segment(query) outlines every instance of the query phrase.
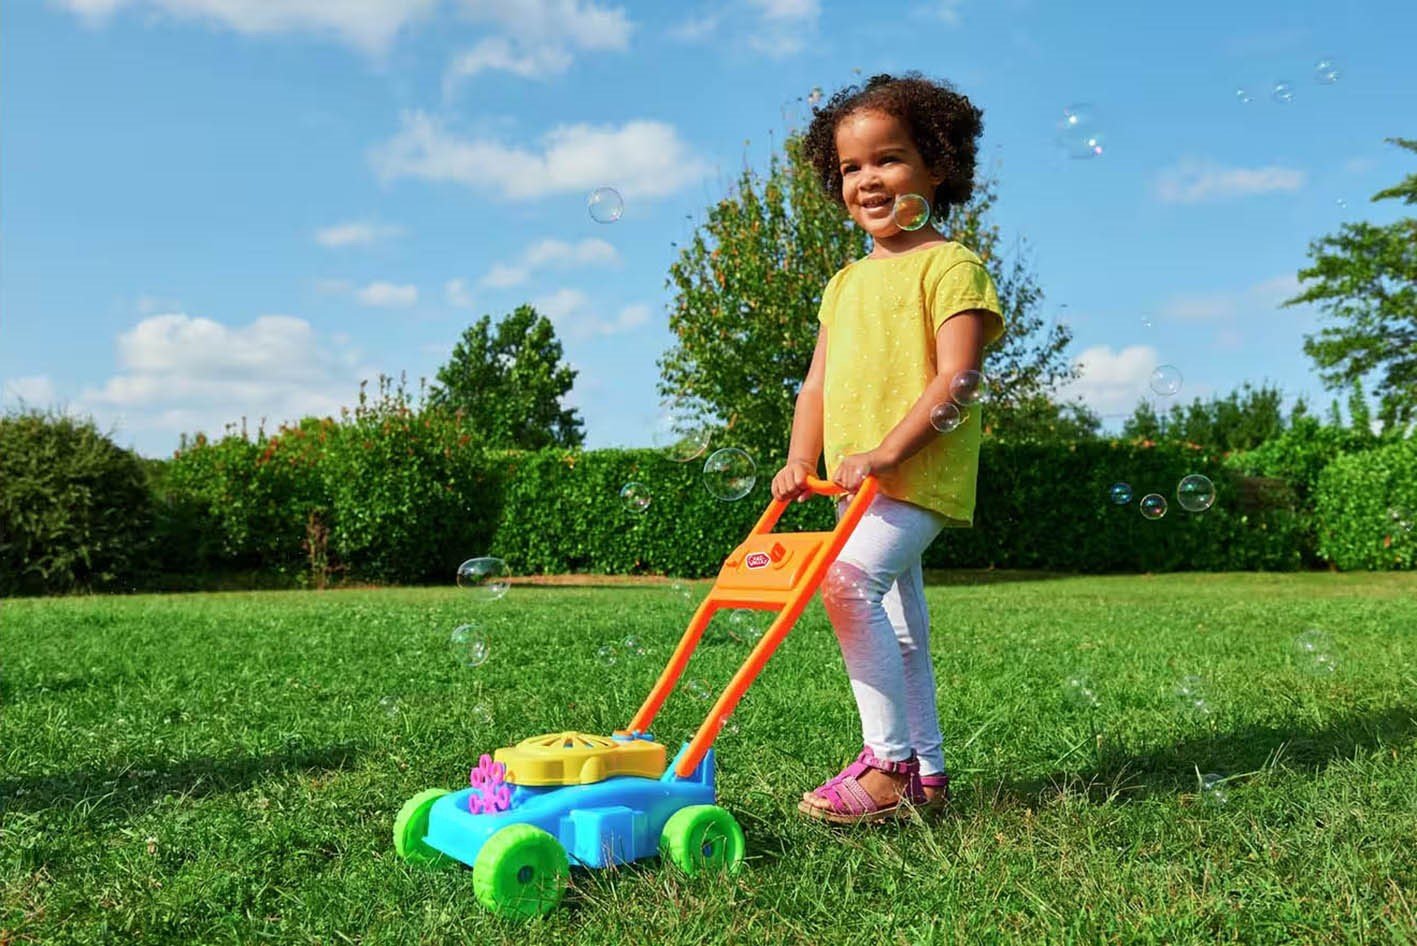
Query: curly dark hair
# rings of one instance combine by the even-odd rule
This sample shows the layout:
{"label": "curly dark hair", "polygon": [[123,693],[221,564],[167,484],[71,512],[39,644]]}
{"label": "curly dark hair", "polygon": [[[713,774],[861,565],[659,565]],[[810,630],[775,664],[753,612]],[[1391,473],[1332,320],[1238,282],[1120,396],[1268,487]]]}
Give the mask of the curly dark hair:
{"label": "curly dark hair", "polygon": [[978,139],[982,132],[982,112],[947,82],[931,80],[913,71],[898,77],[887,74],[872,75],[863,85],[852,85],[837,91],[824,105],[813,109],[813,118],[804,137],[804,149],[827,193],[838,203],[842,203],[842,181],[835,139],[837,127],[844,118],[861,111],[875,111],[892,115],[904,125],[929,169],[944,176],[931,199],[933,219],[944,220],[950,207],[964,204],[973,192]]}

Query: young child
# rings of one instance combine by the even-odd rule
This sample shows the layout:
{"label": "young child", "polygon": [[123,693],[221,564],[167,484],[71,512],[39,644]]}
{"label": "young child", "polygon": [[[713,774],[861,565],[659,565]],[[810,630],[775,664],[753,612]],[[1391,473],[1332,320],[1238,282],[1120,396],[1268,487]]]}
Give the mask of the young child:
{"label": "young child", "polygon": [[799,809],[810,817],[844,823],[884,820],[905,813],[910,805],[944,804],[948,792],[929,644],[929,618],[923,591],[921,555],[943,527],[972,525],[980,434],[979,409],[969,406],[964,423],[946,434],[933,428],[932,410],[951,401],[951,381],[961,372],[980,369],[983,347],[1003,333],[1003,320],[995,288],[976,253],[943,237],[933,226],[905,230],[893,210],[897,197],[924,195],[936,220],[970,197],[983,113],[950,87],[912,73],[900,78],[881,75],[837,93],[815,113],[804,144],[825,189],[872,238],[872,252],[835,273],[822,294],[818,340],[808,374],[797,397],[787,463],[773,478],[775,498],[805,500],[804,486],[825,450],[830,478],[850,492],[874,474],[881,488],[824,583],[823,600],[838,639],[861,719],[864,747],[854,764],[804,796]]}

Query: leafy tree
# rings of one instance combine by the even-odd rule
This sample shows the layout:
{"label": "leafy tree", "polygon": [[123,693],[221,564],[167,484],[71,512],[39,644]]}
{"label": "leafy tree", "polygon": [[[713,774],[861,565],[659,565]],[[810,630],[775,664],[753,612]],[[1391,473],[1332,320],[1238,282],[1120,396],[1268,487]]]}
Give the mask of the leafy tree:
{"label": "leafy tree", "polygon": [[1256,388],[1247,382],[1223,398],[1213,397],[1207,401],[1196,398],[1188,405],[1172,405],[1164,416],[1158,416],[1150,402],[1142,401],[1123,426],[1123,435],[1128,438],[1158,440],[1164,437],[1203,445],[1208,448],[1225,452],[1251,449],[1281,434],[1286,429],[1281,390],[1268,384]]}
{"label": "leafy tree", "polygon": [[[771,159],[765,179],[745,168],[733,192],[715,204],[670,269],[668,283],[677,293],[668,321],[678,341],[660,360],[660,394],[705,419],[727,424],[731,441],[771,461],[785,454],[797,392],[810,364],[819,326],[815,318],[824,286],[839,269],[867,253],[867,237],[823,191],[804,152],[801,136],[794,133]],[[952,210],[943,230],[976,251],[993,273],[1009,331],[987,354],[986,365],[996,392],[989,414],[995,434],[1003,433],[1008,420],[1044,406],[1054,408],[1047,394],[1056,385],[1076,372],[1063,353],[1072,336],[1063,324],[1046,329],[1036,308],[1043,297],[1021,257],[1007,264],[1000,258],[998,229],[986,217],[995,199],[993,180],[981,179],[969,204]],[[1040,430],[1083,415],[1052,410],[1034,424]]]}
{"label": "leafy tree", "polygon": [[537,449],[549,446],[579,446],[584,442],[583,423],[576,410],[563,408],[560,401],[571,390],[577,371],[562,362],[563,350],[550,321],[524,304],[494,326],[487,314],[463,332],[447,364],[440,368],[428,397],[429,407],[463,412],[467,427],[476,432],[487,447]]}
{"label": "leafy tree", "polygon": [[[1378,371],[1379,418],[1387,429],[1405,428],[1417,418],[1417,219],[1408,217],[1381,227],[1362,222],[1343,225],[1337,235],[1327,235],[1309,244],[1311,266],[1298,272],[1304,291],[1283,304],[1319,303],[1333,323],[1305,339],[1304,350],[1315,362],[1326,385],[1339,390]],[[1399,198],[1406,204],[1417,203],[1417,174],[1409,174],[1400,184],[1374,194],[1371,201]],[[1417,153],[1417,139],[1391,138],[1387,141]]]}

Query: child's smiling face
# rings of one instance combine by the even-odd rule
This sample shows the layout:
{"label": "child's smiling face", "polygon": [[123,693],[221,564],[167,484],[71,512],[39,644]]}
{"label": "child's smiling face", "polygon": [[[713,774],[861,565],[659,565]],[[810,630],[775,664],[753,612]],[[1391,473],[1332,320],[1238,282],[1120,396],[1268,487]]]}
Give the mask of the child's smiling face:
{"label": "child's smiling face", "polygon": [[942,178],[927,167],[905,126],[894,116],[880,111],[864,110],[846,115],[836,126],[835,139],[842,182],[842,198],[852,219],[877,241],[905,233],[895,221],[893,211],[896,197],[915,193],[931,201]]}

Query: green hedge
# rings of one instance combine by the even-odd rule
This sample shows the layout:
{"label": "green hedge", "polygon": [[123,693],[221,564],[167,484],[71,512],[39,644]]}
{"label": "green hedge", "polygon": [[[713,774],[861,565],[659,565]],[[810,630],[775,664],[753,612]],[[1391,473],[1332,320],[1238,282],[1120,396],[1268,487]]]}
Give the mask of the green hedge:
{"label": "green hedge", "polygon": [[[946,531],[926,552],[926,567],[1038,568],[1085,572],[1192,569],[1291,569],[1299,566],[1300,516],[1289,510],[1246,511],[1236,507],[1234,479],[1217,458],[1180,447],[1144,447],[1115,441],[1064,445],[986,443],[982,455],[976,528]],[[726,504],[711,497],[700,483],[701,461],[679,465],[652,451],[590,451],[500,455],[505,474],[504,509],[491,549],[519,572],[663,573],[698,577],[714,574],[726,553],[743,538],[767,502],[772,469],[760,469],[756,488],[743,500]],[[1205,473],[1217,484],[1216,506],[1204,514],[1185,513],[1175,501],[1175,484],[1188,473]],[[792,509],[779,528],[831,528],[831,504],[817,500]],[[653,498],[649,510],[638,514],[624,510],[617,494],[631,480],[646,485]],[[1140,516],[1137,502],[1146,492],[1162,493],[1171,505],[1165,518],[1153,522]],[[1120,479],[1130,483],[1136,495],[1126,507],[1109,503],[1109,486]]]}
{"label": "green hedge", "polygon": [[141,458],[117,446],[96,428],[92,420],[26,410],[0,417],[0,594],[9,595],[104,589],[129,585],[140,570],[149,544],[151,513],[148,483]]}
{"label": "green hedge", "polygon": [[1338,457],[1326,467],[1318,479],[1315,514],[1319,553],[1341,569],[1411,569],[1417,561],[1417,470],[1417,440],[1407,440],[1352,455]]}

